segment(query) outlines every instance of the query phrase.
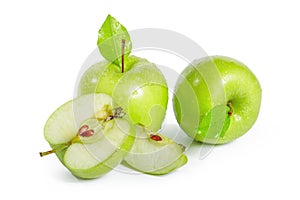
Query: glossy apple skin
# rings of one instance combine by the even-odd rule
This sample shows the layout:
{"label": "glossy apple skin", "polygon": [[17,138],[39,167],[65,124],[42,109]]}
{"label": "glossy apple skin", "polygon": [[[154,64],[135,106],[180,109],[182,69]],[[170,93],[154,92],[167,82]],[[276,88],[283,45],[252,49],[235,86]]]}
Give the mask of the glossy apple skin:
{"label": "glossy apple skin", "polygon": [[130,56],[125,64],[125,72],[121,73],[121,68],[113,64],[103,61],[91,66],[83,75],[80,81],[78,91],[79,96],[90,93],[105,93],[111,96],[117,106],[121,106],[129,116],[133,123],[142,124],[155,132],[160,129],[166,113],[168,98],[168,89],[166,81],[161,71],[157,68],[155,64],[149,62],[145,59],[139,58],[134,56]]}
{"label": "glossy apple skin", "polygon": [[[262,91],[259,82],[255,76],[246,65],[235,59],[223,56],[212,56],[203,58],[195,62],[186,68],[181,74],[177,82],[173,99],[173,107],[177,121],[183,130],[197,141],[213,144],[221,144],[230,142],[243,135],[254,125],[259,113],[261,103]],[[205,114],[215,106],[220,105],[226,105],[230,100],[233,110],[230,120],[230,124],[224,136],[216,139],[200,136],[196,131]]]}

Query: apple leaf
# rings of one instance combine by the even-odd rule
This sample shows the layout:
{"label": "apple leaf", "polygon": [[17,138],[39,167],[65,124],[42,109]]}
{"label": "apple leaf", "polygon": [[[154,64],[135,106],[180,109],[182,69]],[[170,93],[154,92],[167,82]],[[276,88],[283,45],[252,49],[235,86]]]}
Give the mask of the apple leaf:
{"label": "apple leaf", "polygon": [[217,139],[224,136],[229,127],[230,123],[230,117],[228,113],[230,109],[228,106],[224,105],[219,105],[217,106],[216,106],[206,113],[199,126],[196,131],[196,137],[198,137],[210,139]]}
{"label": "apple leaf", "polygon": [[[128,57],[131,51],[132,45],[129,34],[128,33],[125,27],[113,17],[110,15],[108,15],[98,32],[98,38],[97,45],[103,57],[110,62],[112,62],[119,66],[122,66],[122,50],[124,44],[124,61]],[[122,42],[124,41],[125,43]]]}

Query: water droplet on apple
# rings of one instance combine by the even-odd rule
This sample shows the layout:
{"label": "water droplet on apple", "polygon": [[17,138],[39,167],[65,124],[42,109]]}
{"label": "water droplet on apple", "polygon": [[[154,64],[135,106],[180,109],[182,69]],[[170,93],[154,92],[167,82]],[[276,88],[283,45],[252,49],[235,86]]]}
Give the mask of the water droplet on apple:
{"label": "water droplet on apple", "polygon": [[104,37],[104,31],[102,30],[101,29],[98,33],[98,37],[100,38]]}
{"label": "water droplet on apple", "polygon": [[143,91],[140,87],[139,89],[134,90],[132,94],[133,97],[137,97],[143,95]]}
{"label": "water droplet on apple", "polygon": [[93,78],[91,81],[91,83],[97,83],[98,81],[98,79],[97,78]]}
{"label": "water droplet on apple", "polygon": [[138,93],[136,89],[133,93],[133,95],[137,95]]}
{"label": "water droplet on apple", "polygon": [[118,22],[114,23],[114,28],[116,28],[116,29],[120,28],[120,24],[121,23]]}
{"label": "water droplet on apple", "polygon": [[238,115],[234,115],[236,121],[240,121],[241,119],[242,118]]}
{"label": "water droplet on apple", "polygon": [[199,84],[200,80],[198,79],[196,79],[193,81],[193,85],[196,86]]}

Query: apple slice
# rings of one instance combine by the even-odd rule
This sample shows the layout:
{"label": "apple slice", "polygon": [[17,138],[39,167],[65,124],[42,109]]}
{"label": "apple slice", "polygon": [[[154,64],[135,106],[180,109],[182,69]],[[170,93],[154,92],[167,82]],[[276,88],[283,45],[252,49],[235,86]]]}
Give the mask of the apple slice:
{"label": "apple slice", "polygon": [[187,158],[184,152],[185,148],[183,146],[176,143],[169,138],[161,134],[150,131],[142,126],[136,126],[136,137],[135,142],[130,152],[126,156],[123,162],[125,165],[142,172],[148,174],[159,175],[166,174],[182,166],[187,163]]}
{"label": "apple slice", "polygon": [[126,154],[130,149],[134,142],[134,130],[129,122],[121,117],[125,114],[121,112],[120,108],[112,109],[112,101],[111,97],[105,94],[92,94],[82,96],[66,103],[57,109],[49,118],[45,125],[44,134],[45,138],[53,149],[51,151],[39,153],[42,156],[52,153],[56,153],[60,161],[77,177],[85,179],[96,178],[108,172],[121,162]]}

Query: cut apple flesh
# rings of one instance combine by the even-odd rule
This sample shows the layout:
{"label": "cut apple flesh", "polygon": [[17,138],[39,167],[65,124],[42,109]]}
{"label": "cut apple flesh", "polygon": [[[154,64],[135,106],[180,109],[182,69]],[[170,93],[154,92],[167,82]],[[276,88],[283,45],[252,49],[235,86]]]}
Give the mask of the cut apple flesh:
{"label": "cut apple flesh", "polygon": [[133,131],[131,126],[127,120],[118,118],[107,120],[99,120],[98,116],[104,119],[105,115],[105,110],[108,110],[112,104],[111,97],[104,94],[90,94],[78,98],[65,104],[55,111],[50,117],[45,126],[45,137],[51,146],[60,146],[65,147],[63,150],[55,152],[63,164],[76,176],[82,178],[95,178],[109,171],[122,161],[127,152],[129,151],[134,142]]}
{"label": "cut apple flesh", "polygon": [[[116,119],[106,123],[103,134],[101,129],[101,133],[97,133],[93,136],[90,137],[92,141],[94,139],[91,137],[97,137],[96,141],[93,143],[88,142],[83,144],[77,143],[71,145],[66,152],[64,158],[64,163],[69,167],[75,169],[85,169],[93,167],[99,163],[104,161],[110,157],[110,155],[117,151],[120,147],[126,138],[126,137],[130,130],[130,128],[126,120],[120,119]],[[122,124],[122,130],[115,123]],[[101,134],[103,136],[98,137],[97,134]],[[106,126],[110,129],[105,130]]]}
{"label": "cut apple flesh", "polygon": [[103,107],[106,107],[107,105],[112,106],[112,101],[111,97],[105,94],[92,94],[88,95],[85,95],[64,104],[60,107],[50,116],[45,125],[44,130],[44,135],[46,139],[49,143],[53,145],[66,143],[72,140],[77,134],[80,127],[84,121],[95,116],[99,111],[103,110]]}
{"label": "cut apple flesh", "polygon": [[[121,160],[117,160],[111,164],[111,162],[106,163],[110,158],[111,160],[112,155],[118,153],[118,152],[123,144],[128,142],[128,133],[130,133],[130,127],[127,121],[123,119],[115,119],[108,122],[103,129],[97,129],[100,133],[96,133],[88,139],[92,141],[96,139],[92,138],[94,137],[98,138],[92,143],[87,141],[87,143],[75,143],[70,146],[67,150],[64,156],[64,163],[75,175],[80,176],[77,174],[86,174],[89,170],[92,171],[97,168],[101,168],[105,171],[113,169]],[[102,136],[97,136],[99,134]],[[124,150],[124,154],[126,153]]]}
{"label": "cut apple flesh", "polygon": [[124,160],[124,164],[128,166],[144,173],[153,174],[165,174],[170,172],[182,166],[187,163],[187,158],[184,154],[184,150],[182,146],[176,143],[169,138],[160,134],[156,133],[152,134],[144,128],[140,126],[136,126],[136,139],[134,144],[130,152],[126,156]]}

